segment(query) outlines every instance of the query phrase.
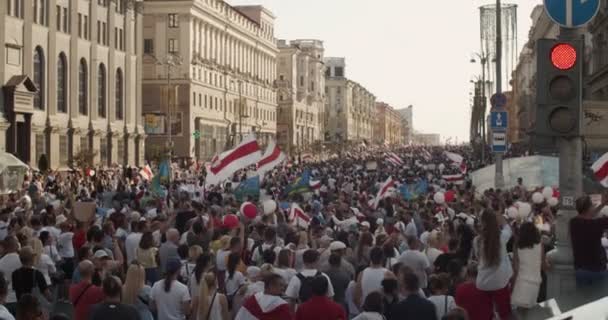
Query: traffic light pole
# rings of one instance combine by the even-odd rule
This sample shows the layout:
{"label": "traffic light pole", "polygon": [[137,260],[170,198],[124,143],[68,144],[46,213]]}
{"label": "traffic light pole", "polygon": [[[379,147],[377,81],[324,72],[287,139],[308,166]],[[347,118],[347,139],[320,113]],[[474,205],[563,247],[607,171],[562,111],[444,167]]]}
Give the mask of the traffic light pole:
{"label": "traffic light pole", "polygon": [[[496,61],[496,94],[502,94],[502,13],[501,0],[496,0],[496,51],[495,55]],[[503,161],[503,153],[495,153],[495,185],[496,189],[500,189],[504,188]]]}
{"label": "traffic light pole", "polygon": [[[559,151],[559,175],[560,205],[556,220],[556,243],[555,248],[547,254],[551,267],[548,273],[547,292],[547,298],[557,297],[566,293],[576,290],[572,248],[569,231],[569,221],[578,214],[574,206],[574,201],[583,194],[582,159],[582,140],[580,135],[573,137],[558,137]],[[567,41],[578,39],[574,29],[560,28],[559,40]],[[578,110],[582,110],[582,83],[578,83],[577,87],[581,108]]]}

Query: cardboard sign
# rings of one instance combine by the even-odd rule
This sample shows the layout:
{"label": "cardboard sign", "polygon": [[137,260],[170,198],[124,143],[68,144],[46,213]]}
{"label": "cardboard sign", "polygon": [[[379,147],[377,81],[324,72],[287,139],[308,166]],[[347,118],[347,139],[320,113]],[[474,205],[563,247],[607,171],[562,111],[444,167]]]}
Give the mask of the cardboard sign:
{"label": "cardboard sign", "polygon": [[369,171],[376,171],[377,169],[377,162],[375,161],[368,161],[366,164],[366,170]]}
{"label": "cardboard sign", "polygon": [[85,222],[91,221],[94,217],[95,216],[96,204],[95,202],[75,202],[74,205],[73,211],[73,215],[78,221]]}

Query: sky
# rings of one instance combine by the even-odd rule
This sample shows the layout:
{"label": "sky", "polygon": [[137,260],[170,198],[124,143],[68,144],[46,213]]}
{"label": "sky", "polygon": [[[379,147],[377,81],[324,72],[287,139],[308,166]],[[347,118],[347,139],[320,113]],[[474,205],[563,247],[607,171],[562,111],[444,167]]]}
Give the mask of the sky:
{"label": "sky", "polygon": [[[496,2],[492,0],[323,0],[227,0],[232,5],[251,4],[262,4],[276,15],[275,36],[279,39],[318,39],[324,41],[325,56],[346,57],[346,76],[360,83],[373,93],[379,101],[387,102],[398,109],[414,105],[414,130],[425,133],[439,133],[444,141],[452,136],[451,141],[468,141],[470,117],[470,103],[469,94],[472,90],[471,79],[480,73],[480,66],[469,63],[473,53],[480,51],[479,6]],[[530,15],[536,5],[541,4],[543,0],[502,1],[518,5],[518,44],[520,48],[526,41],[531,22]]]}

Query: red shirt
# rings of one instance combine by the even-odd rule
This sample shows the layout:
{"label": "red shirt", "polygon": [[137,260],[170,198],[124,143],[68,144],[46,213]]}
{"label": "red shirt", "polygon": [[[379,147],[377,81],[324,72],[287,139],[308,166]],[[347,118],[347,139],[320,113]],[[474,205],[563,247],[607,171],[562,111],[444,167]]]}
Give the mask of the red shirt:
{"label": "red shirt", "polygon": [[471,281],[468,281],[461,284],[456,288],[455,297],[456,305],[466,310],[470,320],[483,320],[492,319],[493,311],[492,302],[487,295],[476,287],[475,283]]}
{"label": "red shirt", "polygon": [[95,304],[100,303],[104,299],[104,295],[102,289],[94,285],[90,285],[90,282],[81,281],[78,283],[70,286],[69,293],[69,298],[71,303],[74,304],[74,320],[87,320],[91,307]]}
{"label": "red shirt", "polygon": [[317,320],[346,320],[346,314],[342,306],[334,302],[325,296],[313,296],[306,302],[298,306],[295,319],[298,320],[308,320],[312,319]]}
{"label": "red shirt", "polygon": [[72,239],[74,250],[77,252],[86,242],[86,232],[83,230],[77,230],[74,234],[73,238]]}

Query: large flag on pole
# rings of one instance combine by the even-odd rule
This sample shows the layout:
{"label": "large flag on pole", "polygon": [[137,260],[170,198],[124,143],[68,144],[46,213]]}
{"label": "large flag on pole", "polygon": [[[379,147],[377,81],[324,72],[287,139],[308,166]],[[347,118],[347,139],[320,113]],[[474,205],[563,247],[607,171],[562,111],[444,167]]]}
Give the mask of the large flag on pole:
{"label": "large flag on pole", "polygon": [[608,188],[608,153],[605,153],[605,154],[592,164],[591,169],[593,170],[595,178],[597,179],[599,183]]}
{"label": "large flag on pole", "polygon": [[294,194],[306,192],[310,190],[310,170],[306,169],[302,174],[301,176],[297,178],[294,182],[285,189],[285,193],[290,196]]}
{"label": "large flag on pole", "polygon": [[144,180],[149,181],[154,177],[152,170],[149,165],[145,165],[139,172],[139,173],[142,177]]}
{"label": "large flag on pole", "polygon": [[393,177],[389,177],[380,187],[378,191],[376,196],[371,203],[371,206],[374,210],[377,209],[380,201],[381,200],[388,195],[388,192],[390,188],[395,186],[395,181],[391,178]]}
{"label": "large flag on pole", "polygon": [[452,162],[454,166],[460,168],[461,171],[464,175],[467,171],[467,168],[464,159],[461,155],[454,153],[446,151],[444,153],[447,158]]}
{"label": "large flag on pole", "polygon": [[223,152],[211,165],[206,181],[207,186],[220,183],[228,179],[239,170],[255,164],[261,159],[261,153],[257,141],[254,134],[249,134],[233,149]]}
{"label": "large flag on pole", "polygon": [[289,220],[293,226],[304,228],[302,229],[307,229],[309,225],[311,219],[309,215],[304,212],[297,203],[292,203],[290,208],[289,219]]}
{"label": "large flag on pole", "polygon": [[286,160],[286,155],[280,149],[276,144],[276,143],[273,139],[269,144],[264,154],[260,160],[257,164],[257,172],[260,176],[261,179],[266,172],[270,171],[274,168],[281,163]]}
{"label": "large flag on pole", "polygon": [[236,199],[240,202],[245,201],[249,195],[250,196],[257,200],[259,199],[260,195],[260,177],[256,175],[243,181],[235,188],[234,193]]}
{"label": "large flag on pole", "polygon": [[398,167],[403,166],[404,164],[403,160],[396,154],[392,152],[388,152],[384,155],[386,156],[386,161]]}

